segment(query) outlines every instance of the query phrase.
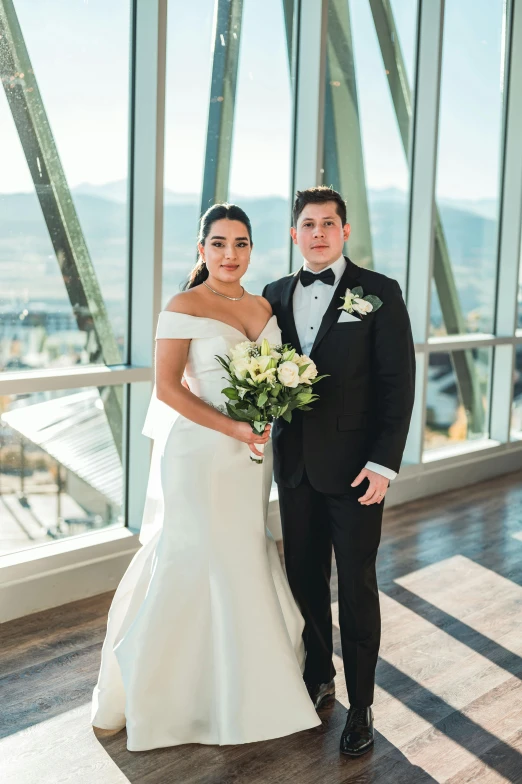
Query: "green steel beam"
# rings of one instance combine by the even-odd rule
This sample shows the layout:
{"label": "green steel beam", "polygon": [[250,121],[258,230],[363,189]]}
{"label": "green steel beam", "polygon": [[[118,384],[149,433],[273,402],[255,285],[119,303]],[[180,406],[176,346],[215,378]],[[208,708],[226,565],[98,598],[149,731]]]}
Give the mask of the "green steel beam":
{"label": "green steel beam", "polygon": [[[121,364],[122,359],[107,313],[99,285],[65,175],[21,29],[12,0],[0,0],[0,75],[50,237],[79,329],[88,335],[87,346],[91,345],[90,361],[95,362],[102,360],[107,365]],[[108,420],[120,458],[122,439],[122,391],[118,386],[102,390]]]}
{"label": "green steel beam", "polygon": [[235,105],[238,64],[239,58],[243,0],[216,0],[214,34],[213,61],[208,120],[205,162],[201,204],[202,215],[213,203],[226,201],[228,197]]}
{"label": "green steel beam", "polygon": [[364,163],[355,71],[353,44],[348,0],[330,0],[328,10],[328,22],[324,137],[323,182],[342,193],[347,203],[349,222],[353,225],[349,241],[350,257],[361,266],[373,268],[372,242]]}
{"label": "green steel beam", "polygon": [[294,21],[294,0],[282,0],[287,46],[288,61],[291,70],[292,62],[292,56]]}
{"label": "green steel beam", "polygon": [[[396,114],[400,135],[406,155],[406,160],[410,161],[410,131],[412,112],[412,98],[390,0],[369,0],[391,96]],[[437,205],[435,205],[434,279],[446,328],[448,334],[466,334],[466,326],[460,304],[441,218]],[[455,370],[459,390],[467,415],[470,432],[479,434],[483,432],[484,416],[479,381],[471,351],[454,352],[451,357]]]}

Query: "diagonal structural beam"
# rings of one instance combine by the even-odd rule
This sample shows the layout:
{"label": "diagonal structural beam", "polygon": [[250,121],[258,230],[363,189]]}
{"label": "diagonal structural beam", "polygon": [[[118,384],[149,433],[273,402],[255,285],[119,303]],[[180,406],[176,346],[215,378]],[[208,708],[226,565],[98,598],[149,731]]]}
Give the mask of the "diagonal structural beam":
{"label": "diagonal structural beam", "polygon": [[243,4],[243,0],[216,0],[214,23],[213,63],[209,107],[205,162],[201,204],[201,215],[214,203],[225,201],[228,197],[237,77]]}
{"label": "diagonal structural beam", "polygon": [[[412,113],[412,98],[390,0],[369,0],[393,104],[406,157],[410,161],[410,132]],[[434,280],[438,294],[447,334],[466,334],[466,326],[460,304],[441,218],[436,205],[435,216]],[[483,434],[484,422],[484,413],[482,403],[480,385],[471,351],[454,352],[451,356],[461,397],[468,416],[468,423],[471,433]]]}
{"label": "diagonal structural beam", "polygon": [[[111,326],[100,289],[55,142],[12,0],[0,0],[0,75],[50,237],[79,329],[88,333],[91,348],[90,362],[102,360],[108,365],[121,364],[122,359]],[[120,457],[122,440],[122,390],[117,386],[101,390],[109,423]]]}
{"label": "diagonal structural beam", "polygon": [[330,0],[328,10],[328,24],[326,78],[323,174],[323,182],[342,193],[347,202],[349,221],[353,224],[349,242],[351,258],[362,266],[372,268],[373,264],[372,242],[363,153],[355,70],[353,44],[348,0]]}
{"label": "diagonal structural beam", "polygon": [[283,6],[283,12],[285,27],[288,59],[290,70],[292,66],[293,39],[294,23],[294,0],[282,0]]}

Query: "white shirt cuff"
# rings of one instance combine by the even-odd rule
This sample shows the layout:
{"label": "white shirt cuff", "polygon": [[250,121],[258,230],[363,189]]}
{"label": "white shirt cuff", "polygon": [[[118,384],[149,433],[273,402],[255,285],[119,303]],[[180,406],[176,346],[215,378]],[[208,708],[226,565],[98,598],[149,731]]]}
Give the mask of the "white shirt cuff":
{"label": "white shirt cuff", "polygon": [[365,467],[369,470],[373,471],[380,474],[385,477],[391,481],[397,477],[397,473],[390,469],[370,461],[368,461]]}

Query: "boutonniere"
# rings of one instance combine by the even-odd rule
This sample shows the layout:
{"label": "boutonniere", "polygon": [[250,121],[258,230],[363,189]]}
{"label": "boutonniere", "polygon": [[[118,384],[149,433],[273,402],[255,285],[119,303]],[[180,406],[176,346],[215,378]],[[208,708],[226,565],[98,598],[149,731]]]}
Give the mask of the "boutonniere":
{"label": "boutonniere", "polygon": [[347,288],[344,296],[341,297],[343,304],[339,309],[351,313],[355,312],[362,317],[379,309],[383,303],[380,298],[374,295],[364,295],[362,287],[357,287],[353,289]]}

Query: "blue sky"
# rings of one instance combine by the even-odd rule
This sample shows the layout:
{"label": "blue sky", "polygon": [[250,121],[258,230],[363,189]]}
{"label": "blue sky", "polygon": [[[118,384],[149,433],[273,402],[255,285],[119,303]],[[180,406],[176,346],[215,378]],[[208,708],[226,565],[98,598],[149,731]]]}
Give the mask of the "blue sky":
{"label": "blue sky", "polygon": [[[128,62],[129,1],[122,0],[14,0],[69,183],[73,187],[84,181],[99,184],[125,178],[127,167]],[[444,197],[473,199],[496,198],[498,190],[501,113],[501,81],[502,0],[446,0],[446,13],[437,194]],[[245,0],[238,84],[230,190],[241,195],[288,195],[291,116],[289,79],[281,0]],[[212,44],[213,0],[169,0],[166,153],[165,181],[170,190],[199,193],[202,176]],[[349,0],[353,33],[367,182],[370,188],[407,188],[408,171],[396,125],[368,0]],[[0,95],[0,124],[3,140],[0,149],[0,192],[27,191],[33,189],[3,91]],[[413,71],[416,0],[391,0],[410,77]]]}

